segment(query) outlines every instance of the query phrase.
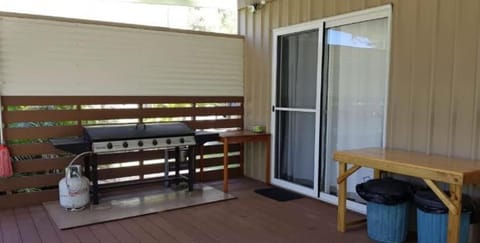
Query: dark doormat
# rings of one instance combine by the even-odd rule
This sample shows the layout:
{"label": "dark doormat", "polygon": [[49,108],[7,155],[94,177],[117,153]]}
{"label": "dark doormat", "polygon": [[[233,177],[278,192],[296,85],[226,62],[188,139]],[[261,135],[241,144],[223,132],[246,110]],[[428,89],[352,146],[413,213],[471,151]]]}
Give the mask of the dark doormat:
{"label": "dark doormat", "polygon": [[255,192],[266,197],[273,199],[277,201],[286,201],[303,198],[304,196],[284,189],[275,187],[270,187],[272,188],[268,188],[256,189]]}

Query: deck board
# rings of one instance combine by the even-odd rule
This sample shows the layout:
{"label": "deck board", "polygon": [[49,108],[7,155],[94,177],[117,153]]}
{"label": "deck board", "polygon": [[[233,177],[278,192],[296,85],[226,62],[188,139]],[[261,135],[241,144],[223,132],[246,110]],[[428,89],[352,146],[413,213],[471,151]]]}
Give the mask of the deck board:
{"label": "deck board", "polygon": [[[274,212],[264,209],[262,205],[258,204],[257,200],[248,199],[241,205],[234,205],[239,210],[243,210],[245,217],[248,217],[248,222],[257,222],[263,230],[270,233],[267,235],[275,235],[288,242],[307,242],[308,238],[300,233],[299,229],[302,224],[298,225],[291,222],[295,220],[292,218],[287,221],[282,220],[277,214],[283,214],[284,212],[280,211]],[[258,212],[255,214],[249,213],[249,211]]]}
{"label": "deck board", "polygon": [[172,212],[161,214],[161,218],[162,217],[169,222],[173,227],[181,230],[186,236],[179,235],[175,235],[176,239],[177,240],[182,243],[188,243],[192,242],[207,243],[216,241],[206,232],[202,231],[197,223],[192,222],[192,219],[183,213],[176,213]]}
{"label": "deck board", "polygon": [[13,243],[22,242],[19,229],[18,228],[16,220],[14,213],[12,209],[5,209],[0,212],[1,222],[0,226],[2,229],[3,240],[4,242]]}
{"label": "deck board", "polygon": [[81,243],[99,243],[99,241],[95,236],[91,230],[90,231],[89,227],[81,227],[73,229],[73,231]]}
{"label": "deck board", "polygon": [[223,223],[208,216],[214,216],[212,215],[207,215],[200,212],[200,211],[205,212],[210,212],[209,208],[206,207],[201,210],[193,210],[189,209],[184,212],[186,213],[193,221],[197,223],[199,227],[202,231],[207,233],[211,236],[217,241],[222,242],[228,242],[226,241],[235,242],[240,242],[239,237],[236,233],[228,229]]}
{"label": "deck board", "polygon": [[[229,231],[229,232],[233,232],[241,236],[238,240],[242,242],[252,242],[256,241],[265,242],[273,242],[273,237],[269,235],[265,234],[264,230],[256,225],[254,220],[246,220],[237,214],[239,213],[238,207],[230,207],[228,203],[219,207],[210,207],[208,211],[202,213],[203,217],[212,219],[217,222],[221,222]],[[224,215],[228,215],[229,213],[229,218],[225,218]],[[229,204],[232,205],[237,205],[235,204]]]}
{"label": "deck board", "polygon": [[[50,220],[50,221],[54,227],[55,231],[60,238],[61,242],[64,243],[81,243],[77,236],[75,234],[73,229],[69,230],[61,230],[57,227],[55,225],[51,219]],[[45,212],[46,214],[46,211]]]}
{"label": "deck board", "polygon": [[125,228],[129,233],[143,243],[155,243],[160,242],[155,239],[146,231],[141,227],[132,219],[126,219],[118,221],[118,222],[121,226]]}
{"label": "deck board", "polygon": [[104,224],[97,224],[89,226],[88,227],[90,230],[100,242],[105,243],[117,243],[120,241],[119,240],[115,238],[105,226]]}
{"label": "deck board", "polygon": [[151,221],[146,217],[136,217],[132,219],[140,226],[141,228],[147,232],[154,238],[159,242],[163,242],[170,243],[177,242],[177,240],[167,232],[163,229],[162,229],[157,226]]}
{"label": "deck board", "polygon": [[121,242],[129,243],[140,242],[140,241],[131,234],[117,221],[113,221],[111,222],[105,223],[105,225],[112,234]]}
{"label": "deck board", "polygon": [[[57,227],[56,226],[52,219],[51,219],[48,217],[56,233],[59,237],[62,243],[81,243],[81,242],[77,236],[75,234],[74,229],[66,230],[61,230]],[[42,207],[44,206],[38,206],[41,207],[45,212],[45,214],[47,214],[46,210]]]}
{"label": "deck board", "polygon": [[[142,216],[66,230],[59,230],[49,216],[44,208],[40,205],[27,208],[7,209],[0,211],[0,243],[22,242],[54,242],[77,243],[86,242],[90,243],[101,242],[111,243],[116,242],[179,242],[183,243],[200,242],[331,242],[360,243],[373,242],[367,237],[365,224],[354,228],[350,228],[347,233],[339,233],[336,229],[336,207],[310,198],[305,198],[284,202],[277,202],[254,193],[254,189],[266,187],[264,183],[245,178],[229,180],[230,193],[238,198],[232,200]],[[222,180],[208,184],[217,188],[223,188]],[[360,216],[349,212],[348,217],[354,219]]]}
{"label": "deck board", "polygon": [[192,239],[182,231],[172,225],[169,221],[165,220],[162,216],[162,214],[152,214],[147,217],[148,221],[149,220],[168,234],[168,236],[173,238],[176,242],[191,242],[195,240],[193,239]]}
{"label": "deck board", "polygon": [[[278,222],[273,218],[269,215],[264,214],[261,210],[251,207],[251,202],[246,201],[241,204],[236,203],[232,203],[226,204],[225,210],[228,212],[233,212],[232,217],[236,224],[246,229],[246,231],[265,242],[278,242],[285,241],[288,237],[288,233],[284,228],[283,232],[278,230],[283,228],[281,227],[288,229],[288,223],[282,222]],[[297,237],[292,237],[292,240],[297,240]]]}
{"label": "deck board", "polygon": [[61,241],[55,230],[56,226],[51,222],[46,212],[42,206],[33,206],[29,208],[29,211],[39,235],[42,242],[55,243],[60,243]]}
{"label": "deck board", "polygon": [[22,241],[22,242],[37,243],[41,243],[41,240],[36,227],[31,217],[28,209],[26,208],[16,208],[15,207],[14,212],[19,230],[21,235]]}

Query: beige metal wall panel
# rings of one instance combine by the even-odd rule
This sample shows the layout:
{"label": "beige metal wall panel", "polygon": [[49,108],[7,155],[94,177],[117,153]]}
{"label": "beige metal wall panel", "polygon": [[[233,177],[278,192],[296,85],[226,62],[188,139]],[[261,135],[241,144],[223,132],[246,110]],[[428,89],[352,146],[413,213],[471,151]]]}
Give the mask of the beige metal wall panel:
{"label": "beige metal wall panel", "polygon": [[431,42],[432,30],[432,9],[429,8],[430,2],[428,1],[417,1],[416,5],[413,10],[412,15],[415,14],[415,17],[411,20],[416,21],[415,28],[413,28],[412,42],[413,46],[412,51],[412,67],[411,74],[412,90],[410,94],[410,102],[411,118],[410,123],[412,124],[410,128],[409,134],[411,134],[408,143],[411,150],[420,151],[426,151],[427,145],[427,133],[428,129],[427,125],[429,80],[428,78],[430,71]]}
{"label": "beige metal wall panel", "polygon": [[324,1],[323,17],[327,17],[330,16],[335,15],[335,7],[337,0],[324,0],[323,3]]}
{"label": "beige metal wall panel", "polygon": [[310,15],[311,19],[318,19],[325,15],[323,15],[324,5],[324,1],[310,1]]}
{"label": "beige metal wall panel", "polygon": [[[432,117],[431,124],[432,128],[431,137],[431,152],[438,154],[449,154],[449,140],[450,135],[449,128],[450,114],[449,110],[451,97],[451,85],[453,69],[453,63],[454,51],[453,47],[455,39],[455,1],[441,1],[437,3],[437,23],[435,28],[437,32],[435,41],[431,44],[435,46],[432,66],[434,70],[431,77],[432,79],[433,92],[429,95],[432,95]],[[440,16],[450,16],[448,18]]]}
{"label": "beige metal wall panel", "polygon": [[416,26],[414,43],[416,43],[416,47],[414,55],[415,63],[413,67],[413,82],[412,105],[417,102],[418,106],[413,106],[413,129],[410,143],[413,150],[430,152],[431,138],[431,118],[432,108],[431,110],[432,101],[431,96],[433,79],[430,77],[433,72],[433,54],[436,46],[431,44],[435,40],[436,32],[436,0],[418,1],[416,15],[417,22]]}
{"label": "beige metal wall panel", "polygon": [[[270,74],[265,77],[264,70],[271,70],[271,43],[271,31],[275,28],[391,3],[393,7],[392,22],[392,39],[387,130],[387,147],[467,158],[480,159],[480,1],[405,0],[272,0],[254,14],[243,8],[239,8],[239,19],[247,23],[240,22],[240,34],[245,35],[246,63],[256,59],[245,70],[245,127],[257,124],[266,125],[270,132],[271,86]],[[258,179],[263,179],[264,169],[261,145],[249,145],[246,151],[246,174]]]}
{"label": "beige metal wall panel", "polygon": [[3,95],[130,95],[179,96],[243,96],[243,39],[236,36],[208,35],[112,26],[41,19],[23,18],[4,16],[0,18],[0,77]]}
{"label": "beige metal wall panel", "polygon": [[[415,30],[413,24],[417,15],[409,11],[415,10],[416,1],[408,1],[404,4],[400,5],[395,5],[393,9],[392,22],[392,41],[391,64],[390,74],[392,79],[401,80],[401,82],[390,82],[389,87],[389,107],[388,114],[395,122],[390,124],[388,137],[389,135],[388,145],[395,147],[401,147],[408,148],[411,134],[409,131],[411,121],[413,116],[409,112],[412,102],[410,94],[412,90],[412,82],[413,41]],[[396,137],[392,141],[390,137]]]}
{"label": "beige metal wall panel", "polygon": [[457,16],[456,21],[456,28],[454,51],[454,60],[452,84],[452,92],[453,98],[450,111],[451,121],[451,155],[457,157],[467,157],[471,156],[473,129],[475,124],[473,124],[474,118],[474,109],[476,78],[477,73],[476,68],[477,50],[478,46],[479,14],[480,1],[457,1],[456,12]]}

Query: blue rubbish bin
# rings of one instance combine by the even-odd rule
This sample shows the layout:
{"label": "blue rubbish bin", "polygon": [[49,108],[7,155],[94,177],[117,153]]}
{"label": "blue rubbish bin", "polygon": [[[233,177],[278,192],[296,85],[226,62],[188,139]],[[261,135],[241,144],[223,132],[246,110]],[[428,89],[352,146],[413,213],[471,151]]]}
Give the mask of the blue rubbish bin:
{"label": "blue rubbish bin", "polygon": [[410,203],[412,197],[414,193],[413,186],[406,182],[390,178],[374,179],[357,185],[356,190],[360,197],[367,201],[367,232],[369,237],[376,241],[390,243],[402,242],[406,240],[408,231],[408,219]]}
{"label": "blue rubbish bin", "polygon": [[[419,243],[443,243],[447,242],[448,211],[448,209],[434,193],[430,190],[422,190],[416,192],[414,198],[415,205],[417,206],[417,237]],[[470,218],[473,208],[472,199],[466,195],[462,195],[462,210],[460,227],[459,231],[460,243],[465,243],[468,241]]]}

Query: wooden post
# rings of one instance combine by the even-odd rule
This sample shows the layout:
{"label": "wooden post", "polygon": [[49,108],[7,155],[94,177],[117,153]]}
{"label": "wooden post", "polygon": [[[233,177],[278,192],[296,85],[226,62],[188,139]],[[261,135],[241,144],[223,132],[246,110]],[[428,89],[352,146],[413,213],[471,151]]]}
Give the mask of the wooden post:
{"label": "wooden post", "polygon": [[244,156],[245,152],[244,147],[244,143],[240,143],[239,146],[240,153],[239,156],[239,160],[241,176],[245,175],[244,174],[244,162],[245,158]]}
{"label": "wooden post", "polygon": [[[341,232],[345,232],[346,228],[345,215],[346,217],[346,197],[347,179],[341,181],[338,185],[338,205],[337,226],[337,230]],[[339,161],[339,177],[340,177],[346,173],[347,168],[347,164],[343,162]]]}
{"label": "wooden post", "polygon": [[266,155],[265,154],[266,160],[265,172],[266,180],[266,184],[269,185],[270,185],[270,174],[271,166],[270,168],[271,158],[271,149],[270,136],[268,136],[265,141],[265,145],[266,147],[265,151]]}

